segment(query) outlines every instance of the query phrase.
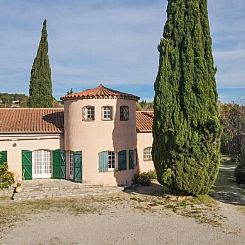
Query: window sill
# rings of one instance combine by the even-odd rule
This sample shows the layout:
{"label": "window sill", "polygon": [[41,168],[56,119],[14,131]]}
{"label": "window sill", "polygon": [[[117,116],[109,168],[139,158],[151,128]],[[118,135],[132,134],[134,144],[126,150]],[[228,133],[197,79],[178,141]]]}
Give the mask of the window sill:
{"label": "window sill", "polygon": [[113,119],[106,119],[102,118],[102,121],[113,121]]}
{"label": "window sill", "polygon": [[115,172],[117,170],[115,169],[108,169],[107,173],[108,172]]}

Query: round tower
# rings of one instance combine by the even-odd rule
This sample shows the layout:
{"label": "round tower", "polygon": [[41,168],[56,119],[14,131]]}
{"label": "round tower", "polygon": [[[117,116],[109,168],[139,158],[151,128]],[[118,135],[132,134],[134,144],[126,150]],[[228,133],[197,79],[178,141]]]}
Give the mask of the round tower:
{"label": "round tower", "polygon": [[[61,98],[64,102],[64,135],[66,155],[67,173],[67,177],[71,179],[76,179],[76,168],[81,164],[81,182],[86,183],[105,185],[130,185],[137,167],[136,150],[137,145],[136,126],[136,102],[139,97],[107,88],[101,85],[93,89],[85,90],[79,93],[71,93]],[[81,163],[76,162],[76,155],[80,153]]]}

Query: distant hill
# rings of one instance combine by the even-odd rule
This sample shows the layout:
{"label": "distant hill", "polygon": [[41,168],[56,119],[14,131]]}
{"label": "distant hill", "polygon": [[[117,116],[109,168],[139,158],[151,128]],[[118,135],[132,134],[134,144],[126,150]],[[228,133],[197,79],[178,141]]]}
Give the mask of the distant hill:
{"label": "distant hill", "polygon": [[0,93],[0,108],[5,108],[14,107],[12,108],[19,107],[27,107],[28,96],[27,96],[24,94],[20,94],[16,93],[12,94],[8,93]]}

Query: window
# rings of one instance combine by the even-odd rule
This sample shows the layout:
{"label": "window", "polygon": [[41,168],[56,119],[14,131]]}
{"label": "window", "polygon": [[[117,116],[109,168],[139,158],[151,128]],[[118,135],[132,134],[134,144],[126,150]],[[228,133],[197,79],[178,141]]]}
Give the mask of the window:
{"label": "window", "polygon": [[93,106],[87,106],[83,108],[83,120],[88,121],[94,121],[95,119],[95,107]]}
{"label": "window", "polygon": [[102,107],[102,120],[112,120],[112,107],[110,106],[106,106]]}
{"label": "window", "polygon": [[100,152],[99,155],[99,172],[107,172],[109,170],[114,170],[116,165],[116,156],[115,152],[111,151],[103,151],[105,152]]}
{"label": "window", "polygon": [[114,169],[115,167],[115,152],[110,152],[109,150],[108,155],[108,169]]}
{"label": "window", "polygon": [[121,106],[120,109],[120,120],[123,121],[128,121],[129,119],[129,107],[127,106]]}
{"label": "window", "polygon": [[146,161],[151,161],[152,160],[152,156],[151,151],[152,153],[152,147],[148,147],[144,149],[143,154],[143,159]]}
{"label": "window", "polygon": [[33,152],[33,177],[36,178],[47,178],[51,177],[52,168],[51,153],[50,151],[46,150],[39,150]]}

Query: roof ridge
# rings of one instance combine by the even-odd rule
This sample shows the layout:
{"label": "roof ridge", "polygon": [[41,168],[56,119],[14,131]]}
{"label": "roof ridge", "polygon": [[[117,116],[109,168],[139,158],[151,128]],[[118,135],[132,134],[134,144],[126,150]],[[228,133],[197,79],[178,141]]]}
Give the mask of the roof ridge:
{"label": "roof ridge", "polygon": [[94,88],[84,90],[80,92],[76,93],[68,94],[61,97],[61,100],[72,99],[104,99],[102,98],[108,99],[112,99],[119,98],[123,99],[134,100],[136,101],[140,99],[139,97],[132,94],[127,93],[105,87],[104,85],[100,84],[100,85]]}

